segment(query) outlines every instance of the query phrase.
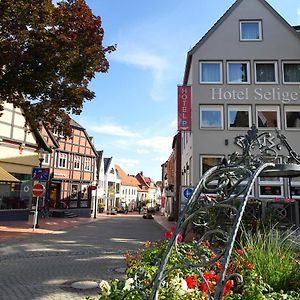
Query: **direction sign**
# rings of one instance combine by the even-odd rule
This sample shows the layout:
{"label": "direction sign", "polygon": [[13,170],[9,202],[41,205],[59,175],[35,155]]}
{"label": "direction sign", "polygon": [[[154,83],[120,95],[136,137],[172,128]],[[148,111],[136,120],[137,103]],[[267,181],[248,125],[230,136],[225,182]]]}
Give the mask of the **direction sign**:
{"label": "direction sign", "polygon": [[33,196],[38,197],[43,195],[45,191],[45,186],[43,184],[39,183],[35,184],[34,183],[32,190],[32,192]]}
{"label": "direction sign", "polygon": [[188,187],[189,188],[184,188],[183,190],[183,194],[185,198],[189,199],[191,196],[193,192],[193,189]]}
{"label": "direction sign", "polygon": [[50,168],[33,168],[32,171],[32,180],[48,181],[49,180]]}

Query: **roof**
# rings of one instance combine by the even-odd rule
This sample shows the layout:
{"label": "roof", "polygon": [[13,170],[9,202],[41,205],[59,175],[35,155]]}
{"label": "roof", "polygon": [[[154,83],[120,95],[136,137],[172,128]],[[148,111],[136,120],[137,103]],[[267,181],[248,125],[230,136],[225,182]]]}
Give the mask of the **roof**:
{"label": "roof", "polygon": [[129,186],[138,187],[139,183],[139,181],[133,176],[127,174],[120,166],[116,164],[115,167],[118,173],[118,174],[121,178],[121,184],[125,186]]}
{"label": "roof", "polygon": [[[190,70],[192,57],[193,55],[201,46],[217,29],[230,15],[242,2],[247,0],[237,0],[209,30],[195,45],[188,53],[187,56],[185,69],[183,81],[183,84],[187,84]],[[292,27],[275,9],[264,0],[257,0],[259,1],[276,17],[283,23],[283,25],[288,27],[290,31],[294,34],[299,38],[299,35],[297,31],[296,32],[298,26]]]}
{"label": "roof", "polygon": [[104,172],[107,173],[108,169],[109,165],[110,166],[112,159],[112,157],[108,158],[104,158]]}
{"label": "roof", "polygon": [[19,182],[19,180],[9,173],[4,169],[1,166],[0,169],[0,182]]}

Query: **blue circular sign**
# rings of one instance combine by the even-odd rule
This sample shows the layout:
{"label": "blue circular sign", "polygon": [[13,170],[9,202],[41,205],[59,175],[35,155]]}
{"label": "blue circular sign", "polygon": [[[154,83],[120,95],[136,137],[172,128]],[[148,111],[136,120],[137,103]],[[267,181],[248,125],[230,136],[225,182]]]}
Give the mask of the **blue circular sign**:
{"label": "blue circular sign", "polygon": [[188,199],[190,198],[193,192],[193,189],[191,188],[186,188],[183,192],[184,197]]}

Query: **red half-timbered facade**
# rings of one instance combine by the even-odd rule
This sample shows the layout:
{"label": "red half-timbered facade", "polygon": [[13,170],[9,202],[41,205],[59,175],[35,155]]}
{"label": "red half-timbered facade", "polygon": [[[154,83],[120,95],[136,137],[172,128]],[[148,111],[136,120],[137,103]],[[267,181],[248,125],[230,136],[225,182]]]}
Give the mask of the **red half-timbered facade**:
{"label": "red half-timbered facade", "polygon": [[43,167],[50,167],[50,180],[48,184],[47,197],[50,209],[76,209],[76,213],[83,215],[87,213],[90,214],[91,202],[91,188],[94,183],[97,152],[92,142],[85,129],[79,124],[71,119],[72,136],[66,138],[58,132],[48,130],[43,127],[43,135],[52,149],[52,153],[44,156]]}

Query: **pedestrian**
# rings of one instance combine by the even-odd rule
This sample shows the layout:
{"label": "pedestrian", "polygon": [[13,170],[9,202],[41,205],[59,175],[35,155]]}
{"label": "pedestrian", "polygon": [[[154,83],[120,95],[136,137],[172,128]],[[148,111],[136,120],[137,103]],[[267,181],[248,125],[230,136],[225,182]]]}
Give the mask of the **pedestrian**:
{"label": "pedestrian", "polygon": [[125,214],[129,213],[128,212],[128,206],[126,202],[125,207]]}
{"label": "pedestrian", "polygon": [[141,212],[141,204],[139,202],[138,209],[139,215]]}

